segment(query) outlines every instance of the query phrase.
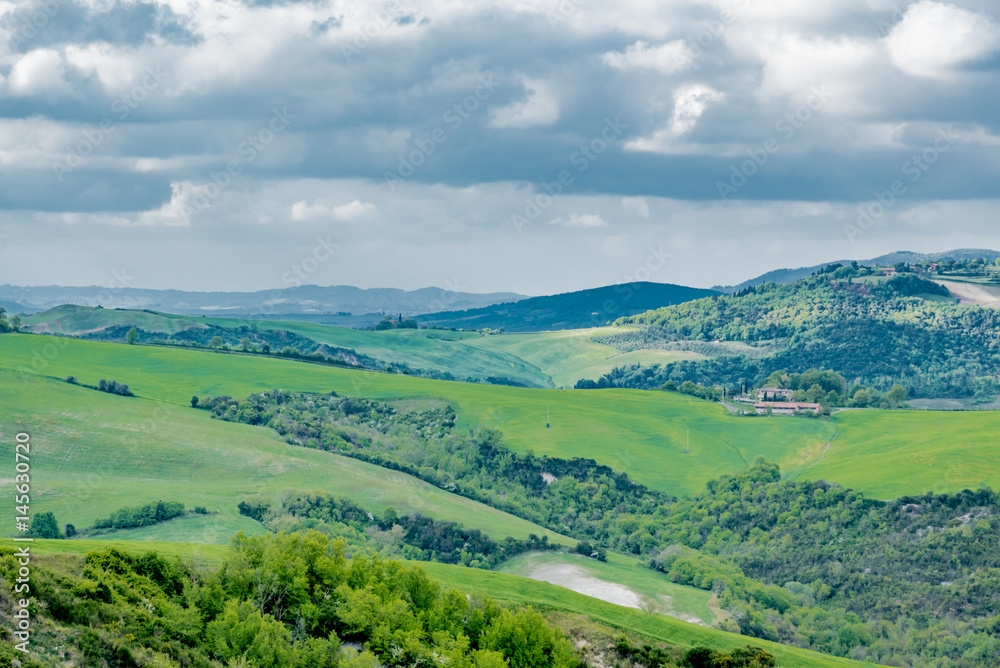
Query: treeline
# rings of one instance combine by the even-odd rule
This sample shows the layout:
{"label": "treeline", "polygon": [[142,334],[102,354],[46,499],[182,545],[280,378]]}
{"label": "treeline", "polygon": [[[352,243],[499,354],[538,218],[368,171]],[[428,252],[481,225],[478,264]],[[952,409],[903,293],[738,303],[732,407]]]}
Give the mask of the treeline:
{"label": "treeline", "polygon": [[899,384],[909,397],[974,397],[986,401],[1000,390],[1000,310],[955,305],[947,300],[924,299],[948,294],[944,287],[913,274],[902,274],[880,282],[853,282],[859,271],[847,266],[787,285],[767,284],[746,290],[738,295],[707,298],[619,320],[618,324],[646,326],[645,334],[623,334],[667,341],[679,339],[708,342],[733,342],[777,350],[772,355],[718,353],[715,358],[616,371],[597,381],[597,386],[662,387],[668,380],[678,385],[688,380],[703,386],[756,386],[776,371],[802,373],[815,368],[837,371],[855,388],[886,394]]}
{"label": "treeline", "polygon": [[200,400],[198,406],[210,409],[215,418],[270,427],[292,444],[330,451],[410,474],[448,491],[470,498],[580,539],[590,539],[593,523],[606,515],[624,511],[639,513],[651,512],[658,504],[671,502],[673,498],[635,483],[628,476],[587,458],[564,459],[515,453],[504,446],[500,432],[488,428],[471,433],[455,433],[455,414],[451,406],[401,412],[389,403],[335,395],[297,394],[276,390],[252,395],[242,402],[224,396]]}
{"label": "treeline", "polygon": [[186,511],[183,503],[175,502],[165,502],[161,500],[156,503],[132,507],[124,507],[114,512],[107,518],[98,519],[93,525],[95,529],[110,530],[128,529],[148,526],[167,521],[184,515]]}
{"label": "treeline", "polygon": [[[474,529],[465,529],[461,524],[433,519],[417,513],[399,516],[394,508],[387,508],[380,518],[351,502],[323,493],[304,494],[290,491],[275,505],[271,499],[258,495],[250,495],[238,504],[240,513],[263,523],[274,531],[292,532],[316,529],[331,538],[343,539],[354,549],[368,548],[384,554],[414,560],[466,565],[475,568],[493,569],[509,558],[530,551],[561,549],[558,545],[549,543],[547,536],[530,535],[527,541],[508,537],[499,542]],[[589,549],[586,555],[591,556],[593,549]]]}
{"label": "treeline", "polygon": [[20,331],[22,324],[20,315],[15,315],[8,319],[5,308],[0,305],[0,334]]}
{"label": "treeline", "polygon": [[[341,547],[317,532],[249,537],[237,535],[223,564],[212,572],[195,571],[178,560],[169,561],[152,553],[136,556],[113,549],[89,552],[85,558],[32,564],[31,583],[32,617],[60,639],[58,649],[41,642],[27,657],[14,650],[6,637],[0,644],[0,665],[48,666],[65,664],[130,668],[165,665],[213,668],[223,665],[262,668],[358,668],[450,665],[456,668],[576,668],[582,665],[570,640],[534,610],[503,607],[490,599],[444,588],[421,570],[394,561],[356,556],[348,562]],[[0,578],[13,583],[20,567],[12,547],[0,547]],[[6,586],[0,590],[0,605],[12,611],[15,597]]]}

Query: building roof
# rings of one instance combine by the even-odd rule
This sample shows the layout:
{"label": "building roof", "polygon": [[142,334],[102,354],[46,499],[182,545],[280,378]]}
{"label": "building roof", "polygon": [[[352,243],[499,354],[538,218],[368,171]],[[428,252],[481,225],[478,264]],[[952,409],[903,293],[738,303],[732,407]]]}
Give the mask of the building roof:
{"label": "building roof", "polygon": [[797,402],[757,402],[754,408],[767,408],[790,409],[813,410],[818,410],[822,407],[820,403]]}

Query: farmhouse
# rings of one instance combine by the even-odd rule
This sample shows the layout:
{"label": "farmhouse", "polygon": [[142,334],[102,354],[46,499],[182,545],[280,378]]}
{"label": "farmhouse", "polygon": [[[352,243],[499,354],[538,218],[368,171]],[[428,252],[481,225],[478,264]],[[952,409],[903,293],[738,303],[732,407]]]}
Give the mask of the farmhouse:
{"label": "farmhouse", "polygon": [[817,415],[821,414],[822,406],[817,403],[795,402],[780,401],[778,402],[756,402],[755,407],[757,414],[766,414],[770,411],[771,415],[794,415],[810,411]]}
{"label": "farmhouse", "polygon": [[775,388],[762,388],[757,391],[757,398],[762,401],[791,401],[793,393],[793,390],[789,389]]}

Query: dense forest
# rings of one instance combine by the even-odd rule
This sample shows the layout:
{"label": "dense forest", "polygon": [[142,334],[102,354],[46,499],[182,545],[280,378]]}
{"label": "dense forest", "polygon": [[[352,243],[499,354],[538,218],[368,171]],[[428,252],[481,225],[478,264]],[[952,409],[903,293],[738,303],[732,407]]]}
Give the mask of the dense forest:
{"label": "dense forest", "polygon": [[788,285],[767,284],[732,295],[704,299],[617,320],[618,325],[640,325],[642,329],[600,341],[627,351],[634,346],[667,348],[681,341],[700,341],[713,344],[737,343],[767,349],[765,356],[744,350],[736,354],[720,353],[706,360],[680,362],[639,369],[619,369],[606,376],[603,383],[643,388],[659,387],[668,381],[679,384],[689,380],[699,385],[736,387],[758,384],[776,371],[803,372],[814,368],[834,370],[854,385],[888,393],[897,384],[903,387],[907,397],[975,397],[986,401],[1000,391],[1000,311],[954,304],[944,287],[908,272],[885,279],[864,276],[872,270],[834,265],[818,275]]}
{"label": "dense forest", "polygon": [[[274,391],[237,401],[222,396],[201,402],[219,418],[275,427],[290,443],[333,451],[410,472],[438,486],[475,499],[599,547],[638,555],[679,583],[715,591],[731,619],[722,628],[832,654],[900,666],[994,666],[1000,659],[1000,559],[994,547],[1000,527],[1000,499],[990,490],[879,501],[825,482],[782,480],[777,466],[758,461],[747,471],[710,482],[705,492],[692,499],[676,499],[633,483],[628,477],[588,460],[559,460],[512,453],[496,431],[457,433],[452,409],[445,405],[402,411],[390,404],[332,395],[296,395]],[[820,374],[828,382],[837,383],[836,374]]]}

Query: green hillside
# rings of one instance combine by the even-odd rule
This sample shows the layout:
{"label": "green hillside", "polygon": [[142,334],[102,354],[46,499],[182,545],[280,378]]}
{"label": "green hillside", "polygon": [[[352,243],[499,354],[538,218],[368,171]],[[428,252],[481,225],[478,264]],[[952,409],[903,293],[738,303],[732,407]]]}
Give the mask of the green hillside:
{"label": "green hillside", "polygon": [[431,325],[465,329],[502,328],[512,332],[534,332],[584,328],[605,325],[620,317],[716,295],[716,291],[670,284],[646,282],[633,282],[553,295],[542,296],[466,310],[425,314],[415,317],[419,322]]}
{"label": "green hillside", "polygon": [[[631,337],[617,337],[616,346],[623,350],[681,339],[734,341],[771,348],[769,356],[731,355],[693,362],[670,363],[643,374],[633,370],[612,379],[617,386],[656,388],[668,380],[734,387],[762,382],[775,371],[804,372],[810,369],[830,369],[842,375],[851,386],[887,392],[899,384],[910,398],[970,397],[988,403],[1000,389],[1000,310],[958,304],[944,286],[910,272],[886,279],[867,268],[832,265],[819,274],[788,285],[767,284],[732,295],[682,304],[619,320],[617,324],[645,328]],[[853,407],[853,391],[846,404]]]}
{"label": "green hillside", "polygon": [[656,612],[706,626],[714,625],[717,617],[710,604],[713,595],[707,591],[673,583],[664,574],[644,567],[638,559],[614,553],[608,554],[606,563],[576,554],[549,552],[536,552],[515,556],[495,570],[561,586],[586,595],[617,604]]}
{"label": "green hillside", "polygon": [[[558,535],[523,520],[438,489],[410,476],[333,454],[286,445],[270,430],[212,420],[206,412],[150,400],[123,398],[59,382],[0,370],[0,397],[4,434],[26,431],[32,437],[33,511],[53,511],[61,524],[70,523],[81,529],[119,508],[164,500],[204,506],[218,515],[178,519],[151,527],[118,533],[113,537],[226,543],[233,534],[257,524],[238,514],[237,505],[247,493],[274,495],[285,489],[328,491],[380,514],[389,505],[404,513],[416,511],[440,519],[459,522],[500,538],[547,534],[559,541]],[[12,513],[14,496],[5,496],[0,506]],[[4,448],[10,454],[14,441],[5,437]]]}
{"label": "green hillside", "polygon": [[[832,438],[835,428],[830,422],[811,420],[732,419],[721,406],[676,394],[659,392],[543,390],[440,381],[390,374],[355,371],[264,357],[50,338],[33,335],[0,336],[0,366],[35,371],[34,361],[42,373],[59,378],[74,375],[82,383],[94,385],[102,378],[128,383],[137,395],[187,406],[192,395],[228,395],[240,397],[275,388],[301,391],[328,392],[379,399],[442,397],[455,405],[461,429],[490,426],[502,429],[512,449],[562,457],[588,457],[629,474],[635,481],[669,493],[686,495],[701,489],[706,480],[743,468],[758,455],[777,462]],[[551,428],[545,428],[547,411],[551,416]],[[690,430],[690,453],[685,453]]]}
{"label": "green hillside", "polygon": [[[443,398],[455,405],[461,429],[485,426],[500,427],[513,450],[563,457],[588,457],[627,474],[638,482],[665,492],[687,496],[701,489],[707,480],[741,469],[759,455],[791,471],[819,462],[809,477],[827,477],[840,484],[882,497],[924,493],[930,480],[942,491],[961,491],[967,478],[942,477],[940,466],[926,458],[910,457],[893,476],[878,477],[873,468],[852,465],[855,447],[882,433],[890,441],[897,420],[942,419],[936,415],[911,419],[915,413],[886,411],[846,412],[826,420],[790,418],[742,418],[729,416],[722,406],[673,393],[626,390],[545,390],[440,381],[389,374],[357,371],[254,356],[61,339],[32,335],[0,336],[0,367],[60,378],[74,374],[82,383],[95,384],[102,378],[129,383],[140,397],[159,399],[185,407],[192,395],[229,395],[239,397],[276,388],[388,399],[427,397]],[[948,466],[973,470],[977,479],[1000,487],[1000,467],[983,458],[983,444],[992,443],[997,414],[960,412],[944,415],[946,430],[925,430],[922,450],[949,452]],[[848,428],[833,440],[841,423]],[[551,428],[545,428],[547,410],[551,416]],[[852,420],[865,427],[851,431]],[[685,453],[689,429],[691,453]],[[964,435],[958,443],[951,435]]]}
{"label": "green hillside", "polygon": [[[530,580],[510,574],[458,567],[444,564],[426,563],[421,566],[432,576],[451,586],[468,591],[484,593],[501,601],[575,613],[598,621],[618,629],[626,630],[651,639],[685,647],[699,645],[729,649],[747,644],[748,639],[744,636],[706,628],[662,615],[655,615],[595,599],[549,583]],[[812,668],[875,665],[828,656],[753,638],[753,643],[766,648],[778,658],[778,665],[784,668],[807,667]]]}
{"label": "green hillside", "polygon": [[173,315],[139,310],[109,309],[65,305],[26,318],[27,332],[54,333],[121,341],[129,327],[166,336],[189,335],[193,332],[206,332],[202,338],[211,337],[215,328],[227,328],[234,346],[244,335],[255,336],[245,328],[252,327],[260,331],[290,332],[312,342],[313,347],[320,344],[348,349],[391,365],[402,365],[425,374],[437,374],[461,380],[471,379],[504,378],[530,387],[569,387],[582,378],[596,378],[623,364],[641,363],[646,364],[701,359],[702,355],[685,351],[647,350],[624,352],[595,341],[594,337],[614,336],[631,330],[613,327],[484,336],[477,332],[440,329],[419,329],[363,330],[297,321],[253,321],[230,318],[209,318]]}
{"label": "green hillside", "polygon": [[[529,606],[550,613],[571,613],[597,622],[614,630],[632,633],[647,641],[662,643],[686,649],[695,646],[704,646],[719,650],[731,650],[751,643],[772,652],[782,668],[829,668],[876,665],[842,659],[711,629],[657,614],[653,615],[585,596],[561,587],[513,575],[434,563],[420,562],[418,566],[446,587],[488,596],[514,606]],[[42,540],[34,543],[33,548],[37,554],[57,556],[82,556],[89,551],[113,547],[128,553],[139,554],[151,549],[164,556],[181,558],[184,562],[215,566],[225,560],[230,549],[223,546],[199,546],[183,543],[142,543],[90,541],[64,541]]]}

